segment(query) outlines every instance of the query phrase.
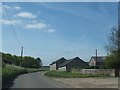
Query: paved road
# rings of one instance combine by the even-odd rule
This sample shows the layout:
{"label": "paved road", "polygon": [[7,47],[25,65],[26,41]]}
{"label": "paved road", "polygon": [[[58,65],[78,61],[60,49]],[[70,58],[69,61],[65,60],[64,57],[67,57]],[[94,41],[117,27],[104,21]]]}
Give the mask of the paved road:
{"label": "paved road", "polygon": [[68,85],[58,81],[56,81],[51,78],[45,77],[42,72],[38,72],[36,73],[32,73],[21,75],[16,78],[12,87],[10,88],[68,88],[71,86],[68,86]]}

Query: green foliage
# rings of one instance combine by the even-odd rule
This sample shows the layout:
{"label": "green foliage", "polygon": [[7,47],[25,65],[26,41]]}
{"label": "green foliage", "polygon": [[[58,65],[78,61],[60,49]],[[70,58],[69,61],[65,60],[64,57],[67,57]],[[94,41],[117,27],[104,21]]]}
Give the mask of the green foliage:
{"label": "green foliage", "polygon": [[106,74],[95,74],[97,75],[89,74],[82,74],[78,72],[79,73],[76,73],[72,72],[74,73],[71,72],[59,71],[49,71],[44,74],[45,75],[50,77],[54,77],[67,78],[80,78],[93,77],[110,77],[110,75]]}
{"label": "green foliage", "polygon": [[2,78],[3,84],[4,84],[9,81],[11,81],[9,80],[21,74],[26,73],[28,72],[24,69],[23,68],[19,68],[7,65],[8,66],[5,66],[2,70]]}
{"label": "green foliage", "polygon": [[99,67],[97,66],[89,66],[84,69],[99,69]]}
{"label": "green foliage", "polygon": [[107,68],[111,68],[114,69],[118,64],[119,69],[120,67],[120,61],[118,61],[118,57],[116,55],[110,54],[112,55],[108,55],[105,61],[105,64]]}
{"label": "green foliage", "polygon": [[105,64],[106,68],[120,68],[120,29],[115,27],[113,28],[112,28],[111,32],[108,38],[108,42],[106,46],[105,45],[106,52],[107,50],[108,55],[105,61]]}
{"label": "green foliage", "polygon": [[32,57],[28,56],[25,56],[22,61],[21,65],[24,67],[31,68],[39,68],[40,67],[39,62]]}
{"label": "green foliage", "polygon": [[26,68],[15,66],[5,64],[5,66],[6,67],[2,68],[2,81],[3,85],[5,85],[10,81],[17,77],[18,75],[22,74],[36,72],[40,70],[36,69],[31,68],[33,69],[27,68]]}
{"label": "green foliage", "polygon": [[32,57],[28,56],[24,56],[21,61],[21,57],[20,56],[12,55],[8,53],[2,53],[2,59],[12,62],[13,65],[19,66],[20,65],[24,67],[31,68],[40,68],[42,65],[42,60],[40,58],[36,58],[36,59]]}
{"label": "green foliage", "polygon": [[11,54],[5,53],[7,54],[3,53],[2,54],[2,59],[8,60],[9,61],[13,60],[13,58]]}
{"label": "green foliage", "polygon": [[35,59],[39,64],[41,68],[42,65],[42,61],[39,57]]}
{"label": "green foliage", "polygon": [[14,55],[11,57],[13,57],[12,61],[14,65],[17,65],[17,67],[20,63],[21,57],[19,56]]}

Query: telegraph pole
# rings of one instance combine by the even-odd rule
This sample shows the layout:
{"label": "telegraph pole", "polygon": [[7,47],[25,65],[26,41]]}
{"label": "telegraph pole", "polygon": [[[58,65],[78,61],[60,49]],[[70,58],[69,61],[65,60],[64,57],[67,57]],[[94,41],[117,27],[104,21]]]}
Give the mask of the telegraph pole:
{"label": "telegraph pole", "polygon": [[96,56],[96,63],[97,61],[97,49],[95,50]]}
{"label": "telegraph pole", "polygon": [[23,60],[23,47],[22,45],[21,52],[21,59],[20,66]]}
{"label": "telegraph pole", "polygon": [[96,50],[96,62],[97,60],[97,48]]}

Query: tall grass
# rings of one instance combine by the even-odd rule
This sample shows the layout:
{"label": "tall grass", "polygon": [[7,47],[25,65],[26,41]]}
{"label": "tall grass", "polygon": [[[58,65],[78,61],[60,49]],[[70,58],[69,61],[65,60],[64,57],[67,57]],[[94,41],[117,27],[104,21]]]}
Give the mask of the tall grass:
{"label": "tall grass", "polygon": [[2,69],[2,81],[3,87],[7,85],[10,81],[11,82],[19,75],[27,73],[37,72],[39,70],[37,69],[23,68],[21,67],[9,65],[5,65]]}
{"label": "tall grass", "polygon": [[27,70],[23,68],[19,68],[11,66],[7,66],[3,68],[2,71],[2,83],[4,84],[8,82],[12,79],[21,74],[27,73]]}

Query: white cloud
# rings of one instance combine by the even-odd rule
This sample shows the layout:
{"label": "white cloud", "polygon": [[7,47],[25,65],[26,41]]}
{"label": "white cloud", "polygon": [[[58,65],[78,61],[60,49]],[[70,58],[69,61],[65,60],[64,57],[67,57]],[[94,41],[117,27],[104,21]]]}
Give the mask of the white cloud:
{"label": "white cloud", "polygon": [[16,15],[23,18],[36,18],[36,16],[31,13],[27,12],[23,12],[16,14]]}
{"label": "white cloud", "polygon": [[55,32],[55,30],[53,29],[49,29],[45,31],[49,32]]}
{"label": "white cloud", "polygon": [[38,30],[42,30],[46,32],[55,32],[55,30],[53,29],[48,25],[44,23],[40,22],[36,22],[38,21],[31,23],[32,24],[28,24],[24,27],[28,29]]}
{"label": "white cloud", "polygon": [[[9,25],[10,23],[10,21],[5,19],[1,19],[0,21],[0,25],[1,24]],[[15,25],[16,24],[21,24],[21,21],[19,20],[11,20],[11,24]]]}
{"label": "white cloud", "polygon": [[29,29],[43,29],[47,28],[47,25],[43,23],[39,23],[41,22],[34,24],[27,24],[25,27]]}
{"label": "white cloud", "polygon": [[21,10],[21,7],[18,6],[14,6],[14,9],[19,10]]}
{"label": "white cloud", "polygon": [[[19,6],[15,6],[11,7],[7,5],[5,5],[5,8],[8,9],[19,10],[23,9]],[[3,7],[4,9],[4,6]]]}

